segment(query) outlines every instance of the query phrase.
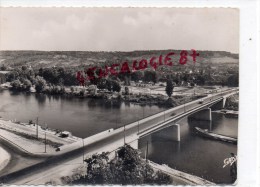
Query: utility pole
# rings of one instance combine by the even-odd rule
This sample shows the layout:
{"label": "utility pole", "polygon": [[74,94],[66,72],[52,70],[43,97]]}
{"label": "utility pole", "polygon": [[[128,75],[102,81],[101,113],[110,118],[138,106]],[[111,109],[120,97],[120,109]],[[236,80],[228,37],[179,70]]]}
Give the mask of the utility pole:
{"label": "utility pole", "polygon": [[139,129],[140,131],[139,126],[139,120],[138,123],[138,135],[139,133]]}
{"label": "utility pole", "polygon": [[144,118],[144,106],[143,108],[143,120]]}
{"label": "utility pole", "polygon": [[46,152],[46,129],[45,131],[45,154]]}
{"label": "utility pole", "polygon": [[148,159],[148,142],[147,140],[146,150],[145,154],[146,153],[145,155],[145,159],[147,163]]}
{"label": "utility pole", "polygon": [[126,139],[125,135],[126,137],[125,132],[125,124],[124,127],[124,147],[126,143],[126,140],[125,137]]}
{"label": "utility pole", "polygon": [[38,116],[36,119],[36,136],[38,140]]}
{"label": "utility pole", "polygon": [[84,162],[84,139],[82,137],[83,148],[82,146],[83,152],[83,164]]}
{"label": "utility pole", "polygon": [[164,111],[164,122],[165,120],[165,109]]}

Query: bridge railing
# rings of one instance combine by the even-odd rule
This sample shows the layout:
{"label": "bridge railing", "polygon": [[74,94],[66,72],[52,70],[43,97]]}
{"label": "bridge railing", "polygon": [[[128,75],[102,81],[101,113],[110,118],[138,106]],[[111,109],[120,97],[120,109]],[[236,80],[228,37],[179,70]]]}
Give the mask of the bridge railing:
{"label": "bridge railing", "polygon": [[[144,126],[149,125],[167,120],[174,116],[174,115],[173,111],[180,110],[184,109],[183,110],[183,113],[187,112],[189,110],[185,111],[185,105],[187,108],[187,103],[183,103],[185,104],[181,105],[155,113],[140,119],[136,120],[135,120],[132,122],[124,124],[115,129],[118,129],[124,127],[128,129],[129,128],[131,128],[135,126],[138,126],[139,129],[141,125]],[[233,92],[238,89],[230,89],[225,91],[212,95],[214,96],[207,96],[208,98],[213,97],[219,96],[223,96],[223,94],[225,94]],[[189,101],[189,105],[197,102],[202,98],[194,100],[190,102]]]}

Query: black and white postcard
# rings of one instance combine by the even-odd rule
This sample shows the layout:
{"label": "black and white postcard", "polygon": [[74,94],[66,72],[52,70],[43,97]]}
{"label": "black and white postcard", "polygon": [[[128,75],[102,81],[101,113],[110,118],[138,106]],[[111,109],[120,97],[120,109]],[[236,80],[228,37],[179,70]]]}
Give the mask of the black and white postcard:
{"label": "black and white postcard", "polygon": [[240,10],[236,8],[176,8],[170,7],[160,8],[120,7],[114,8],[62,7],[1,7],[0,22],[0,157],[0,183],[19,185],[178,185],[236,185],[238,180],[237,173],[239,169],[239,149],[240,139],[238,134],[240,110],[240,99],[239,74],[240,70],[239,37]]}

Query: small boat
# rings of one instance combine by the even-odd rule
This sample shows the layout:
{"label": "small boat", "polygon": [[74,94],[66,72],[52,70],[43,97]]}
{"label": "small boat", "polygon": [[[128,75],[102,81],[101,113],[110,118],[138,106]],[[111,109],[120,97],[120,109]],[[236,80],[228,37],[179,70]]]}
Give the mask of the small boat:
{"label": "small boat", "polygon": [[223,115],[225,115],[225,117],[232,118],[238,118],[238,112],[227,112]]}
{"label": "small boat", "polygon": [[227,142],[237,144],[237,138],[235,138],[231,137],[218,134],[217,134],[210,132],[206,129],[202,129],[198,127],[195,127],[195,128],[199,135],[200,135],[207,138],[218,140]]}

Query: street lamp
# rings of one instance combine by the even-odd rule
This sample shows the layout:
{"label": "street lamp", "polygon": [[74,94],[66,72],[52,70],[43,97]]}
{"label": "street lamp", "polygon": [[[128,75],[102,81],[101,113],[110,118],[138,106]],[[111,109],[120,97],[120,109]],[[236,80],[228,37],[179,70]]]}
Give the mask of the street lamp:
{"label": "street lamp", "polygon": [[126,143],[126,138],[125,135],[126,137],[125,132],[125,124],[124,127],[124,147]]}
{"label": "street lamp", "polygon": [[139,120],[138,123],[138,135],[139,133],[139,129],[140,131],[139,126]]}
{"label": "street lamp", "polygon": [[46,136],[47,124],[45,124],[45,154],[46,152],[46,147],[47,143]]}
{"label": "street lamp", "polygon": [[46,128],[45,130],[45,154],[46,152]]}
{"label": "street lamp", "polygon": [[82,138],[83,148],[82,146],[83,152],[83,164],[84,162],[84,138]]}
{"label": "street lamp", "polygon": [[36,119],[36,136],[38,140],[38,116]]}
{"label": "street lamp", "polygon": [[148,157],[148,140],[146,146],[145,159],[147,163]]}

